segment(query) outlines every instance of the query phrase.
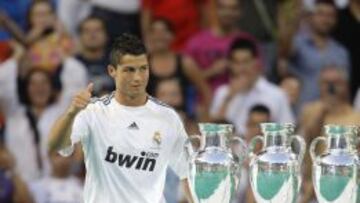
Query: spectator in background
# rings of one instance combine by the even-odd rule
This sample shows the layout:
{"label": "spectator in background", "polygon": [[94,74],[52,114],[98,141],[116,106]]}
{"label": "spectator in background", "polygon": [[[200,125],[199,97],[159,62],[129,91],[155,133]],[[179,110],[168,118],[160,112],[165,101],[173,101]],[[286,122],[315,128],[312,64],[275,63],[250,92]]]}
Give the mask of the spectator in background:
{"label": "spectator in background", "polygon": [[59,18],[64,25],[66,29],[72,36],[77,37],[79,24],[87,17],[91,15],[91,6],[92,1],[86,0],[58,0],[57,3],[57,13]]}
{"label": "spectator in background", "polygon": [[360,1],[356,0],[350,0],[349,6],[339,12],[338,23],[334,33],[335,38],[340,42],[349,50],[351,66],[350,77],[351,98],[354,98],[357,90],[360,88],[360,56],[359,58],[360,48]]}
{"label": "spectator in background", "polygon": [[65,57],[71,55],[73,50],[73,44],[71,39],[64,29],[60,22],[58,20],[53,6],[50,1],[44,0],[39,0],[37,1],[33,1],[29,7],[28,14],[28,27],[25,33],[9,18],[5,17],[4,24],[6,28],[14,37],[18,41],[28,48],[28,52],[32,64],[38,67],[55,73],[63,61]]}
{"label": "spectator in background", "polygon": [[76,58],[85,65],[90,81],[94,83],[94,89],[93,93],[95,96],[99,96],[110,91],[114,89],[114,85],[113,81],[107,72],[108,58],[106,49],[108,40],[104,21],[100,18],[95,16],[89,16],[80,23],[78,31],[79,35],[80,49],[79,53],[76,54]]}
{"label": "spectator in background", "polygon": [[5,203],[32,203],[34,202],[31,196],[26,184],[22,179],[15,169],[15,161],[13,157],[1,141],[0,143],[0,198],[0,202]]}
{"label": "spectator in background", "polygon": [[280,85],[280,86],[286,94],[290,103],[292,110],[297,119],[298,116],[299,108],[299,99],[301,88],[301,82],[298,77],[297,77],[294,75],[289,75],[287,76],[281,80]]}
{"label": "spectator in background", "polygon": [[249,35],[239,31],[237,23],[240,16],[240,4],[238,0],[216,0],[217,4],[217,14],[219,21],[219,26],[217,27],[201,31],[193,36],[186,45],[185,50],[185,54],[191,57],[199,66],[203,73],[202,74],[207,81],[213,92],[221,85],[228,82],[228,75],[226,72],[228,66],[226,57],[230,43],[237,37],[249,38],[254,39]]}
{"label": "spectator in background", "polygon": [[335,65],[344,68],[347,72],[349,69],[349,60],[348,53],[345,48],[333,39],[330,35],[337,21],[337,12],[333,0],[316,0],[315,5],[308,18],[308,30],[304,31],[299,31],[293,39],[292,46],[290,52],[290,61],[291,71],[301,79],[302,89],[300,96],[300,104],[302,107],[305,103],[313,101],[319,98],[320,93],[317,82],[321,69],[327,65]]}
{"label": "spectator in background", "polygon": [[[271,122],[271,113],[269,109],[269,108],[262,104],[255,104],[255,105],[251,107],[248,114],[248,118],[246,124],[247,131],[244,136],[246,143],[250,143],[251,139],[258,135],[262,134],[260,126],[261,123],[264,123]],[[248,171],[248,164],[243,165],[245,166],[242,171],[240,183],[239,188],[237,192],[237,197],[234,203],[256,203],[251,189],[249,180]],[[258,149],[255,150],[258,151]]]}
{"label": "spectator in background", "polygon": [[156,19],[151,25],[149,32],[149,62],[151,67],[150,70],[150,78],[148,86],[148,93],[155,94],[155,90],[159,81],[162,79],[171,78],[177,78],[182,86],[182,96],[184,100],[183,109],[181,109],[189,115],[194,113],[192,108],[196,98],[191,98],[188,93],[190,85],[194,85],[197,91],[202,97],[201,101],[203,109],[199,113],[199,115],[203,120],[209,108],[209,102],[211,98],[211,92],[208,86],[196,64],[190,57],[180,55],[170,50],[170,45],[173,40],[173,31],[171,26],[168,21],[161,19]]}
{"label": "spectator in background", "polygon": [[231,74],[231,78],[229,83],[220,87],[215,93],[211,110],[211,114],[215,120],[226,120],[234,124],[238,134],[244,135],[247,131],[246,126],[246,122],[248,119],[248,113],[251,107],[256,104],[261,103],[267,106],[272,113],[271,120],[282,123],[295,121],[287,98],[284,92],[280,88],[266,80],[261,74],[261,64],[257,47],[253,41],[239,38],[232,43],[229,53],[229,67]]}
{"label": "spectator in background", "polygon": [[100,17],[105,21],[110,43],[111,44],[114,39],[118,36],[124,33],[130,33],[134,35],[141,36],[140,19],[139,9],[140,7],[140,0],[130,0],[132,1],[124,0],[90,0],[92,9],[91,14],[92,15]]}
{"label": "spectator in background", "polygon": [[274,80],[273,69],[275,64],[276,54],[276,44],[275,44],[277,29],[276,19],[278,3],[278,0],[261,0],[253,1],[249,0],[241,1],[242,13],[241,17],[239,20],[238,25],[241,30],[245,30],[252,35],[259,41],[262,52],[264,55],[264,62],[265,60],[264,69],[264,74]]}
{"label": "spectator in background", "polygon": [[[4,61],[11,56],[11,48],[9,42],[11,38],[11,34],[7,32],[7,27],[14,25],[17,27],[19,27],[23,30],[25,29],[26,23],[26,14],[29,6],[31,2],[31,0],[23,0],[19,1],[9,0],[4,0],[0,1],[0,62]],[[6,20],[10,17],[14,22]]]}
{"label": "spectator in background", "polygon": [[58,203],[62,202],[75,203],[83,203],[83,188],[82,184],[79,179],[71,175],[72,157],[63,157],[56,152],[49,155],[52,168],[50,177],[45,177],[39,180],[30,183],[30,189],[36,203]]}
{"label": "spectator in background", "polygon": [[[344,125],[358,125],[360,122],[360,113],[354,111],[349,101],[348,78],[347,74],[344,69],[332,66],[330,66],[325,68],[320,72],[319,83],[321,94],[320,99],[306,105],[303,110],[300,120],[300,129],[308,145],[310,144],[313,139],[321,135],[322,135],[322,125],[334,123]],[[304,193],[302,196],[302,203],[306,203],[315,198],[311,178],[311,160],[308,151],[305,156],[305,160],[303,163],[305,164],[304,185]]]}
{"label": "spectator in background", "polygon": [[157,98],[161,101],[164,102],[169,105],[175,109],[182,119],[186,130],[188,134],[193,134],[198,133],[198,130],[196,124],[193,120],[189,118],[184,110],[184,106],[185,102],[182,92],[182,87],[180,81],[176,78],[169,78],[167,79],[161,79],[159,82],[154,95]]}
{"label": "spectator in background", "polygon": [[210,19],[211,7],[210,0],[170,0],[172,1],[164,0],[142,0],[142,17],[141,21],[142,25],[142,31],[144,36],[147,42],[147,36],[149,32],[151,25],[152,21],[157,18],[165,19],[171,23],[174,27],[174,40],[171,47],[173,51],[181,51],[184,47],[188,39],[192,36],[199,31],[203,24],[208,24],[206,21]]}
{"label": "spectator in background", "polygon": [[0,95],[0,106],[6,118],[5,140],[5,144],[14,156],[17,163],[17,169],[22,178],[27,182],[38,178],[49,173],[49,166],[47,160],[47,136],[52,125],[55,120],[69,104],[74,93],[85,86],[86,82],[86,74],[82,66],[77,62],[70,58],[65,61],[62,73],[57,77],[52,75],[44,69],[34,67],[26,61],[21,60],[22,56],[20,47],[14,45],[14,56],[0,65],[0,84],[1,88]]}

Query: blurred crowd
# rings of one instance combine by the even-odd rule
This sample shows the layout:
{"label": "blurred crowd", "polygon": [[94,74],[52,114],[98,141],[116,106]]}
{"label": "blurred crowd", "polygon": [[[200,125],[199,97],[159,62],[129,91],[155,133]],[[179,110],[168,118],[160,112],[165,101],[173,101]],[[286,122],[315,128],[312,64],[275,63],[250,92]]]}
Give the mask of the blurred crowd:
{"label": "blurred crowd", "polygon": [[[100,97],[114,90],[114,84],[107,72],[109,62],[108,51],[115,37],[123,33],[131,33],[142,38],[147,48],[150,68],[149,94],[172,106],[181,116],[189,135],[198,133],[197,122],[231,123],[235,126],[236,136],[242,136],[247,142],[260,133],[259,122],[295,122],[299,134],[303,136],[308,144],[316,137],[323,134],[322,126],[327,123],[360,125],[360,0],[130,0],[0,0],[0,203],[73,203],[82,202],[82,188],[85,172],[81,151],[68,159],[55,154],[49,154],[47,147],[48,135],[53,123],[68,106],[74,94],[90,82],[94,82],[94,95]],[[311,180],[311,159],[306,155],[303,168],[304,179],[299,202],[304,203],[316,202]],[[167,203],[186,202],[178,185],[179,180],[169,169],[164,192]],[[234,203],[255,203],[247,177],[247,166],[245,166],[240,187]]]}

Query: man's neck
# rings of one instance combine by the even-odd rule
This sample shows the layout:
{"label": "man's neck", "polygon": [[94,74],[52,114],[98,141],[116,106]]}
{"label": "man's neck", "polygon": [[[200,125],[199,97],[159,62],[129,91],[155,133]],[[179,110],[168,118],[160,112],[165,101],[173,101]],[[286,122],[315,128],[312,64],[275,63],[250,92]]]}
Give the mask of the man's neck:
{"label": "man's neck", "polygon": [[122,105],[127,106],[136,107],[145,105],[145,104],[147,100],[147,95],[146,93],[139,95],[133,97],[129,96],[119,93],[119,91],[116,91],[115,96],[116,101]]}
{"label": "man's neck", "polygon": [[100,48],[95,50],[84,49],[82,50],[81,55],[85,58],[91,60],[96,60],[101,59],[104,55],[104,48]]}
{"label": "man's neck", "polygon": [[329,38],[329,36],[327,35],[314,32],[312,32],[312,36],[311,37],[314,42],[315,46],[319,48],[320,49],[324,49],[326,46],[328,42]]}

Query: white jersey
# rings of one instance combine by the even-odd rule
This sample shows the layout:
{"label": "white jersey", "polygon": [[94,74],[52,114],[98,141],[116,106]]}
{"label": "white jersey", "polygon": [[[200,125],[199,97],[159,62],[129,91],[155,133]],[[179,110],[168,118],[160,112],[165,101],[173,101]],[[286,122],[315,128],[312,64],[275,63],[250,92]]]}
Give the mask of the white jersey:
{"label": "white jersey", "polygon": [[76,117],[74,123],[71,136],[72,143],[81,142],[85,158],[85,163],[87,171],[84,192],[84,201],[87,203],[130,203],[159,203],[162,199],[167,166],[170,166],[182,180],[186,177],[186,166],[184,150],[184,144],[187,136],[180,118],[174,110],[150,96],[145,105],[138,107],[123,106],[117,102],[112,94],[96,100],[92,102],[82,111]]}

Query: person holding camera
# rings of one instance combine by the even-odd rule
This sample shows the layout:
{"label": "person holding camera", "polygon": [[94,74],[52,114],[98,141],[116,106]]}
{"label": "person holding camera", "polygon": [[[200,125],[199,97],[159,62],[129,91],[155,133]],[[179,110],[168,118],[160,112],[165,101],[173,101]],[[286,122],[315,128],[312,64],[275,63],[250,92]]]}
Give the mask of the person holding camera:
{"label": "person holding camera", "polygon": [[[356,125],[360,124],[360,113],[356,112],[351,105],[348,84],[348,76],[344,70],[336,66],[327,66],[322,69],[319,79],[320,97],[318,100],[307,104],[303,109],[300,119],[300,128],[301,134],[303,134],[307,144],[310,144],[313,139],[323,134],[322,130],[322,126],[326,124],[333,123],[345,125]],[[302,202],[308,202],[315,198],[312,187],[311,172],[311,163],[309,154],[305,155],[304,168],[304,195],[302,195]]]}

